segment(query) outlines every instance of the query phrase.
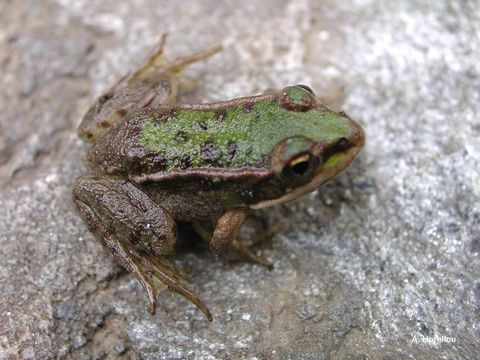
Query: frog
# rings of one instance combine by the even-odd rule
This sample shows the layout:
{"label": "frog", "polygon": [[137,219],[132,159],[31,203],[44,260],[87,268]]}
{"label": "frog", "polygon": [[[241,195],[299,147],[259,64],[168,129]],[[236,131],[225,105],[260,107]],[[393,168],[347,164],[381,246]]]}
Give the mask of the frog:
{"label": "frog", "polygon": [[169,60],[163,54],[165,36],[136,70],[125,76],[94,103],[78,127],[78,136],[91,144],[85,159],[92,173],[80,177],[73,182],[73,199],[88,228],[119,264],[138,280],[146,293],[151,314],[155,314],[159,291],[165,288],[184,297],[199,308],[210,322],[214,319],[210,310],[188,284],[192,278],[170,260],[176,248],[180,224],[191,223],[204,230],[207,223],[211,229],[210,233],[200,230],[212,251],[222,257],[240,259],[271,267],[271,263],[251,249],[238,236],[243,224],[256,210],[290,202],[315,190],[347,168],[359,154],[365,142],[365,133],[360,124],[345,113],[332,110],[307,85],[289,85],[280,90],[222,101],[193,104],[176,103],[183,85],[181,71],[191,63],[205,59],[220,51],[222,47],[216,46],[179,59]]}

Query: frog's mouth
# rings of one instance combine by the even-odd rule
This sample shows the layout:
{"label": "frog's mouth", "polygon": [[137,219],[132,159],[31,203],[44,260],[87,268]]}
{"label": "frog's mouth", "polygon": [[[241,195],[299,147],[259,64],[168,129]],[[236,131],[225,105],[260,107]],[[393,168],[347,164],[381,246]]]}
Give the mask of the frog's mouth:
{"label": "frog's mouth", "polygon": [[285,194],[275,199],[271,199],[263,201],[250,205],[250,208],[255,209],[260,209],[275,205],[292,201],[305,194],[313,191],[334,177],[345,169],[355,160],[363,146],[365,141],[365,135],[363,129],[357,125],[357,129],[352,135],[351,143],[356,145],[352,146],[346,151],[332,155],[323,165],[318,168],[310,181],[298,187],[289,189]]}

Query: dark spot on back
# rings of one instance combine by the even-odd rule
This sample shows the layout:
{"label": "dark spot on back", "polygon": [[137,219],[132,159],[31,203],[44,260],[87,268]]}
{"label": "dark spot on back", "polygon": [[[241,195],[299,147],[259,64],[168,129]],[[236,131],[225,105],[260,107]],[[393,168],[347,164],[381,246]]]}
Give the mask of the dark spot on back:
{"label": "dark spot on back", "polygon": [[142,149],[138,149],[138,153],[134,156],[131,157],[131,168],[137,171],[147,171],[147,172],[163,170],[166,166],[166,160],[165,158],[154,153],[148,150]]}
{"label": "dark spot on back", "polygon": [[227,154],[227,160],[229,164],[232,162],[236,154],[238,147],[236,143],[230,143],[229,145],[228,143]]}
{"label": "dark spot on back", "polygon": [[259,164],[263,167],[268,167],[268,166],[270,162],[270,155],[263,154],[261,160],[261,164]]}
{"label": "dark spot on back", "polygon": [[200,150],[203,160],[210,162],[214,162],[220,159],[221,155],[222,155],[220,150],[212,143],[209,142],[202,145]]}
{"label": "dark spot on back", "polygon": [[253,103],[246,103],[248,104],[244,104],[243,107],[243,112],[248,113],[250,113],[252,110]]}
{"label": "dark spot on back", "polygon": [[225,117],[225,111],[221,110],[223,111],[218,111],[216,117],[216,121],[221,123],[222,122],[224,121]]}
{"label": "dark spot on back", "polygon": [[178,131],[175,137],[175,140],[180,143],[181,143],[185,142],[188,138],[188,136],[186,132],[182,130],[181,130],[179,131]]}
{"label": "dark spot on back", "polygon": [[181,170],[185,170],[191,167],[191,159],[190,155],[186,154],[180,158],[180,168]]}

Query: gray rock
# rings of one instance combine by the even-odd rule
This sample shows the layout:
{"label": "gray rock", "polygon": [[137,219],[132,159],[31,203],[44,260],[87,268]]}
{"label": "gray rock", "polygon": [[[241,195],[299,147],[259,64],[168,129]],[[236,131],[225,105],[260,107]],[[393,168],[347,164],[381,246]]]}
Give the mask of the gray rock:
{"label": "gray rock", "polygon": [[[479,66],[480,7],[477,1],[316,1],[310,0],[282,1],[168,1],[140,0],[132,2],[71,0],[42,1],[14,0],[0,3],[0,192],[1,359],[91,358],[192,359],[238,358],[277,359],[476,359],[480,357],[480,235],[480,107]],[[222,42],[226,49],[216,57],[190,67],[186,75],[198,80],[198,89],[182,96],[182,101],[211,101],[247,95],[290,84],[307,83],[334,106],[343,109],[363,123],[368,137],[364,153],[345,174],[300,201],[263,212],[270,223],[282,224],[282,231],[261,249],[276,267],[271,271],[247,264],[227,264],[200,250],[178,253],[177,263],[194,275],[194,288],[214,313],[215,321],[210,325],[193,305],[175,295],[160,294],[158,315],[150,317],[141,285],[117,266],[87,230],[72,204],[70,186],[74,178],[86,172],[81,160],[87,146],[76,138],[75,127],[92,100],[142,58],[162,32],[169,32],[168,51],[174,56]]]}

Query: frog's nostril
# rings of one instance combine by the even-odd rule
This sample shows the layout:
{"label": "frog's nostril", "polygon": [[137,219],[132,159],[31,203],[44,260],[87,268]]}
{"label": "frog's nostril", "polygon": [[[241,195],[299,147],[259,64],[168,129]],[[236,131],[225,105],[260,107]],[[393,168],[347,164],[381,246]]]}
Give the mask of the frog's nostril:
{"label": "frog's nostril", "polygon": [[349,146],[349,142],[347,138],[343,137],[339,139],[339,140],[335,146],[337,151],[342,151],[348,148]]}

